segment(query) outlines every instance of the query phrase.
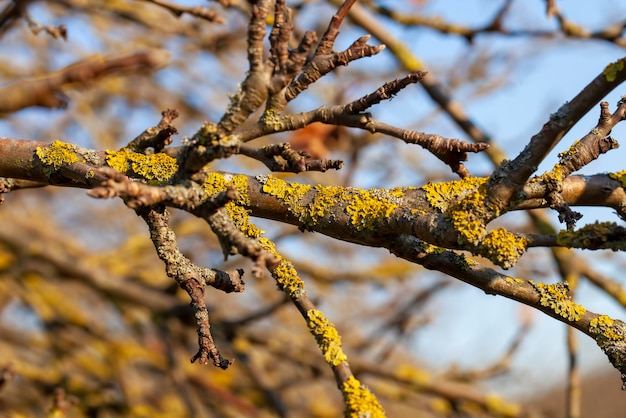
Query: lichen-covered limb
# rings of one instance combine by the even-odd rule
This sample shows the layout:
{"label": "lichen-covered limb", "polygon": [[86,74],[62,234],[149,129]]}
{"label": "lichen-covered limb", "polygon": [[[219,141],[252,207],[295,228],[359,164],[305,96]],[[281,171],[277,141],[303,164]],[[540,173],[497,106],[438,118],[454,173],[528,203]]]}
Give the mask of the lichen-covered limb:
{"label": "lichen-covered limb", "polygon": [[64,88],[77,85],[88,85],[103,76],[118,72],[131,71],[154,70],[163,66],[166,62],[166,57],[162,52],[156,51],[134,53],[118,58],[107,59],[100,57],[96,57],[77,62],[44,77],[24,80],[8,86],[0,90],[0,114],[12,112],[32,106],[40,106],[52,108],[66,106],[68,99],[63,93]]}
{"label": "lichen-covered limb", "polygon": [[[623,381],[626,385],[626,324],[621,321],[612,319],[607,316],[588,311],[584,306],[575,303],[569,298],[567,283],[560,283],[548,285],[504,275],[492,269],[466,263],[464,257],[451,251],[435,252],[422,252],[414,250],[424,246],[420,240],[411,236],[397,236],[389,245],[389,250],[397,256],[422,265],[427,268],[445,273],[480,289],[488,294],[499,295],[525,304],[539,310],[548,315],[581,331],[594,339],[607,355],[612,365],[621,372]],[[467,268],[458,268],[465,264]]]}
{"label": "lichen-covered limb", "polygon": [[[231,252],[237,252],[256,261],[254,274],[260,279],[262,270],[266,269],[270,271],[280,290],[284,291],[304,318],[310,331],[314,336],[326,362],[330,365],[336,380],[346,400],[346,411],[356,411],[360,413],[384,413],[374,395],[360,385],[353,375],[347,362],[347,357],[342,349],[340,337],[336,328],[314,304],[308,297],[304,285],[293,265],[278,252],[274,243],[265,238],[259,238],[262,232],[249,223],[249,216],[246,210],[242,212],[238,206],[232,203],[224,209],[217,211],[206,219],[209,224],[218,237],[226,255]],[[228,184],[234,184],[240,193],[239,204],[250,205],[250,195],[245,176],[233,176],[214,173],[209,173],[205,181],[207,191],[211,193],[219,192],[225,187],[233,187]],[[360,390],[345,386],[347,381],[353,383],[357,381]],[[364,395],[367,395],[367,402],[361,402]],[[360,416],[347,413],[348,416]]]}
{"label": "lichen-covered limb", "polygon": [[[440,247],[471,250],[475,254],[482,255],[505,267],[513,266],[530,242],[524,242],[524,236],[499,229],[488,231],[478,210],[484,205],[485,179],[470,178],[457,182],[433,183],[421,188],[401,188],[369,191],[345,188],[289,184],[280,180],[228,175],[238,182],[237,192],[254,195],[234,207],[241,211],[252,210],[254,215],[285,221],[344,240],[369,245],[380,245],[380,237],[392,234],[411,234]],[[93,187],[109,179],[98,168],[105,162],[118,171],[141,178],[156,185],[172,182],[178,169],[177,161],[164,153],[148,155],[133,153],[125,149],[107,152],[104,159],[101,152],[85,150],[58,141],[38,147],[28,143],[3,139],[0,143],[0,150],[6,150],[15,160],[7,159],[7,172],[13,172],[11,162],[22,158],[31,159],[33,169],[13,173],[28,179],[42,179],[53,184],[75,184],[80,187]],[[210,183],[199,178],[194,181],[152,189],[142,184],[132,185],[133,190],[117,190],[135,199],[138,206],[160,202],[185,209],[205,219],[213,206],[206,198],[226,190],[225,174],[209,173]],[[581,178],[570,177],[564,180],[562,195],[568,204],[605,204],[616,208],[622,214],[624,206],[624,191],[616,173],[615,180],[606,175]],[[524,190],[537,207],[545,206],[546,202],[542,201],[546,188],[538,182],[530,182]],[[530,244],[549,243],[552,238],[531,236]],[[208,183],[217,185],[207,190]]]}
{"label": "lichen-covered limb", "polygon": [[[30,181],[46,185],[57,185],[71,187],[92,188],[107,179],[96,170],[108,164],[131,177],[143,179],[157,183],[169,181],[178,168],[177,161],[165,152],[152,155],[133,153],[125,149],[118,151],[106,151],[92,150],[61,142],[50,142],[18,139],[14,138],[0,138],[0,154],[4,157],[0,163],[0,177]],[[585,176],[569,176],[563,180],[561,194],[565,202],[571,206],[600,206],[614,208],[622,218],[626,219],[626,182],[624,173],[610,173]],[[517,203],[513,210],[523,210],[548,207],[545,196],[548,191],[545,182],[529,181],[523,188],[524,200]],[[409,206],[414,210],[432,211],[431,205],[424,205],[426,196],[421,189],[406,188],[402,206]],[[253,177],[245,177],[245,181],[250,187],[250,191],[257,193],[262,185]],[[448,189],[457,182],[434,183],[432,184],[443,189]],[[166,148],[171,154],[180,155],[181,149]],[[454,192],[459,196],[467,196],[458,190]],[[262,196],[254,196],[265,203]],[[278,209],[275,204],[267,207]],[[37,154],[44,156],[44,162]],[[265,216],[261,213],[257,216]]]}
{"label": "lichen-covered limb", "polygon": [[[483,256],[504,267],[512,267],[527,248],[524,239],[500,228],[489,231],[481,224],[474,225],[472,219],[465,219],[460,215],[471,216],[471,206],[458,208],[448,201],[452,211],[441,213],[433,208],[427,189],[405,188],[364,190],[329,186],[315,186],[292,184],[270,176],[250,179],[251,209],[253,215],[269,216],[268,209],[275,209],[270,218],[297,224],[300,228],[314,230],[347,241],[373,246],[386,246],[388,236],[399,234],[414,234],[430,244],[447,248],[464,249]],[[444,187],[439,195],[443,200],[443,190],[450,198],[454,194]],[[464,187],[471,188],[471,180]]]}
{"label": "lichen-covered limb", "polygon": [[324,314],[316,308],[314,304],[307,295],[303,281],[299,277],[297,272],[291,263],[279,254],[274,243],[262,237],[260,241],[264,249],[274,255],[278,261],[277,265],[269,269],[279,288],[287,294],[305,320],[309,330],[315,338],[325,360],[332,369],[336,381],[343,395],[346,407],[344,416],[357,418],[362,416],[385,417],[384,412],[374,395],[354,377],[349,365],[347,357],[343,351],[341,343],[341,338],[334,324],[328,320]]}
{"label": "lichen-covered limb", "polygon": [[94,176],[90,170],[95,167],[101,167],[105,164],[104,152],[86,149],[59,141],[47,142],[0,137],[0,153],[3,157],[0,162],[0,173],[2,177],[31,181],[43,184],[85,188],[92,187],[102,181],[105,177]]}
{"label": "lichen-covered limb", "polygon": [[340,385],[340,389],[343,395],[346,408],[343,415],[347,418],[359,418],[363,417],[382,418],[386,416],[381,406],[373,393],[353,376]]}
{"label": "lichen-covered limb", "polygon": [[240,254],[251,259],[255,262],[253,273],[255,277],[260,278],[263,271],[267,269],[273,269],[278,263],[277,258],[271,253],[265,250],[260,242],[245,235],[237,226],[229,216],[225,209],[220,209],[205,219],[213,231],[217,235],[225,257],[231,254]]}
{"label": "lichen-covered limb", "polygon": [[590,250],[609,249],[616,251],[622,251],[626,250],[626,228],[614,222],[596,222],[592,223],[575,230],[564,230],[552,235],[542,235],[528,234],[527,238],[529,245],[535,247],[539,246],[546,247],[550,247],[557,246],[571,248],[578,248]]}
{"label": "lichen-covered limb", "polygon": [[[525,200],[524,190],[529,178],[546,155],[581,117],[598,101],[618,84],[626,78],[626,71],[618,70],[617,74],[607,75],[601,74],[570,102],[562,106],[557,113],[553,114],[540,132],[534,136],[524,150],[512,161],[504,161],[491,175],[479,200],[474,196],[469,196],[459,203],[457,213],[464,216],[463,225],[475,225],[476,235],[463,234],[470,244],[474,238],[481,240],[483,233],[480,228]],[[564,178],[574,169],[597,156],[601,151],[616,147],[616,143],[608,135],[612,127],[623,120],[626,109],[626,105],[621,101],[617,110],[612,116],[608,111],[608,106],[603,103],[599,123],[576,150],[580,157],[569,157],[569,151],[561,155],[564,166],[558,166],[551,172],[539,178],[546,184],[545,196],[546,203],[560,212],[562,220],[567,222],[570,229],[581,216],[572,211],[560,192]],[[472,206],[471,213],[464,214],[459,210]]]}

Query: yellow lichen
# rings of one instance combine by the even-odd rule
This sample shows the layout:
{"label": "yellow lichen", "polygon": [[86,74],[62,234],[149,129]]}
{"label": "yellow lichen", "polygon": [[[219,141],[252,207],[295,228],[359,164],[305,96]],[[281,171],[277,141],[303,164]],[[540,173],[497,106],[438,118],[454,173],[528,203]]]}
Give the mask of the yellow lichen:
{"label": "yellow lichen", "polygon": [[120,172],[125,173],[129,170],[147,180],[149,184],[155,185],[164,184],[174,175],[178,168],[175,158],[163,153],[158,153],[149,155],[133,152],[125,148],[118,151],[106,150],[106,161],[109,166]]}
{"label": "yellow lichen", "polygon": [[520,415],[521,410],[519,405],[507,402],[497,395],[490,394],[486,396],[486,407],[487,411],[496,416],[511,417],[515,417]]}
{"label": "yellow lichen", "polygon": [[576,230],[561,230],[557,235],[557,243],[562,246],[580,248],[589,248],[598,249],[607,248],[615,250],[626,250],[626,240],[622,239],[624,232],[623,227],[614,222],[596,222],[588,224]]}
{"label": "yellow lichen", "polygon": [[505,280],[506,283],[510,285],[521,284],[525,283],[524,282],[521,278],[506,277]]}
{"label": "yellow lichen", "polygon": [[69,165],[83,160],[77,154],[77,147],[74,145],[65,143],[56,139],[52,143],[45,147],[36,147],[35,153],[42,163],[45,165],[44,172],[48,177],[54,172],[64,165]]}
{"label": "yellow lichen", "polygon": [[570,157],[575,156],[579,153],[578,146],[580,142],[580,140],[575,140],[573,144],[566,150],[558,154],[559,160],[562,161],[566,160]]}
{"label": "yellow lichen", "polygon": [[468,256],[464,254],[457,252],[452,251],[445,248],[433,245],[421,240],[420,240],[418,245],[415,247],[416,251],[426,254],[443,254],[448,251],[450,251],[454,253],[455,264],[462,269],[466,271],[474,267],[478,264],[475,260]]}
{"label": "yellow lichen", "polygon": [[529,280],[529,282],[539,294],[539,301],[542,306],[550,308],[553,312],[566,319],[572,322],[580,320],[586,311],[586,308],[581,305],[572,302],[568,294],[569,287],[567,283],[560,282],[555,284],[548,285],[541,283],[535,283]]}
{"label": "yellow lichen", "polygon": [[370,191],[366,190],[358,190],[350,197],[350,201],[345,211],[351,216],[351,222],[358,231],[368,229],[373,230],[379,221],[389,217],[398,206],[385,196],[377,194],[375,190]]}
{"label": "yellow lichen", "polygon": [[225,177],[224,174],[216,172],[209,172],[203,184],[204,188],[208,195],[213,195],[225,191],[227,187],[228,182]]}
{"label": "yellow lichen", "polygon": [[422,252],[428,254],[443,254],[446,250],[445,248],[433,245],[426,242],[422,241],[420,248],[420,252]]}
{"label": "yellow lichen", "polygon": [[484,192],[484,188],[481,188],[477,191],[472,193],[463,199],[456,205],[450,209],[449,215],[454,227],[459,233],[459,244],[463,244],[468,243],[477,245],[484,236],[486,232],[484,221],[480,219],[477,209],[483,207],[485,197]]}
{"label": "yellow lichen", "polygon": [[478,266],[478,262],[472,258],[464,254],[458,254],[459,258],[459,263],[461,268],[466,271],[471,269],[474,267]]}
{"label": "yellow lichen", "polygon": [[616,331],[615,325],[615,321],[607,315],[600,315],[590,321],[589,331],[594,337],[598,345],[602,347],[611,341],[619,341],[624,340],[624,335],[623,335]]}
{"label": "yellow lichen", "polygon": [[404,195],[406,188],[394,188],[389,190],[379,189],[364,190],[331,186],[318,185],[314,187],[304,184],[290,183],[272,176],[263,179],[263,192],[275,197],[298,219],[302,228],[315,226],[322,218],[330,214],[332,208],[342,204],[346,205],[345,211],[351,216],[351,222],[358,230],[373,229],[379,221],[391,215]]}
{"label": "yellow lichen", "polygon": [[276,251],[275,244],[271,241],[265,238],[260,238],[259,241],[263,248],[278,258],[279,262],[276,268],[272,269],[271,273],[276,282],[278,287],[293,299],[298,299],[306,295],[304,283],[298,276],[297,272],[293,266],[292,263],[286,260]]}
{"label": "yellow lichen", "polygon": [[299,184],[296,183],[292,184],[273,176],[269,176],[263,185],[262,191],[281,200],[281,203],[289,209],[293,213],[300,218],[300,214],[304,211],[301,201],[304,196],[313,188],[309,185]]}
{"label": "yellow lichen", "polygon": [[337,366],[348,359],[343,351],[341,345],[341,339],[333,323],[328,320],[321,311],[315,309],[307,310],[307,324],[310,331],[314,336],[323,355],[327,363],[333,366]]}
{"label": "yellow lichen", "polygon": [[410,382],[415,385],[419,388],[426,386],[431,383],[432,378],[430,373],[422,369],[419,369],[411,365],[403,364],[396,369],[395,373],[398,378],[402,380]]}
{"label": "yellow lichen", "polygon": [[420,188],[426,192],[426,198],[430,205],[444,213],[452,206],[470,194],[474,192],[487,181],[487,177],[469,177],[465,179],[448,182],[440,182],[434,183],[430,182]]}
{"label": "yellow lichen", "polygon": [[318,185],[314,187],[316,193],[312,201],[308,204],[305,212],[303,213],[307,216],[299,216],[300,221],[310,226],[317,224],[318,220],[326,216],[330,213],[331,208],[346,199],[346,193],[344,188],[333,186],[326,186]]}
{"label": "yellow lichen", "polygon": [[443,398],[433,398],[429,403],[430,409],[435,412],[439,415],[444,416],[450,416],[453,411],[452,406],[449,401]]}
{"label": "yellow lichen", "polygon": [[513,267],[526,250],[527,246],[527,241],[522,237],[519,238],[502,228],[498,228],[491,231],[483,238],[479,246],[479,250],[481,254],[492,261],[493,263],[506,269]]}
{"label": "yellow lichen", "polygon": [[625,170],[613,173],[608,173],[609,177],[618,181],[623,185],[621,186],[626,188],[626,170]]}
{"label": "yellow lichen", "polygon": [[354,376],[352,376],[342,383],[340,389],[343,395],[346,408],[344,414],[345,418],[382,418],[386,416],[382,407],[373,393],[359,382]]}
{"label": "yellow lichen", "polygon": [[562,163],[556,163],[552,170],[541,175],[537,179],[549,185],[558,185],[564,180],[565,176],[563,169]]}
{"label": "yellow lichen", "polygon": [[261,119],[264,124],[268,127],[274,131],[280,131],[284,129],[285,123],[281,119],[280,115],[273,109],[267,109],[263,114]]}
{"label": "yellow lichen", "polygon": [[249,212],[245,207],[250,203],[248,191],[248,178],[244,175],[233,175],[214,172],[210,172],[207,177],[204,183],[204,188],[208,196],[211,196],[221,192],[225,191],[228,186],[234,186],[239,194],[239,199],[235,202],[230,202],[224,207],[236,226],[247,236],[253,238],[259,238],[264,232],[251,222]]}
{"label": "yellow lichen", "polygon": [[624,63],[625,59],[623,58],[617,61],[606,66],[603,72],[604,78],[605,76],[606,81],[611,82],[615,81],[619,72],[621,72],[624,68]]}

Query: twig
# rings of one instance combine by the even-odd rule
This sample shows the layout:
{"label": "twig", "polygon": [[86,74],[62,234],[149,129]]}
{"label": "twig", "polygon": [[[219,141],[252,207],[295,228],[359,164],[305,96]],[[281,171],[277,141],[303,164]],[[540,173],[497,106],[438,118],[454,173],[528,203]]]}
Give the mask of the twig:
{"label": "twig", "polygon": [[281,143],[257,148],[245,144],[240,147],[239,153],[255,159],[263,163],[273,172],[292,172],[297,173],[305,171],[317,171],[324,172],[330,169],[337,170],[343,168],[343,161],[339,160],[318,159],[311,159],[309,154],[303,151],[298,151],[291,149],[290,143]]}
{"label": "twig", "polygon": [[331,19],[327,28],[319,43],[315,52],[315,56],[325,55],[331,53],[335,40],[339,33],[339,28],[341,24],[356,0],[345,0]]}
{"label": "twig", "polygon": [[385,45],[379,45],[375,46],[366,44],[370,40],[370,35],[364,35],[358,39],[344,51],[338,53],[334,53],[329,56],[325,54],[319,54],[320,49],[319,45],[314,57],[303,69],[300,75],[292,80],[285,89],[284,98],[288,102],[294,99],[312,84],[339,66],[343,66],[347,65],[351,62],[365,57],[369,57],[377,54],[385,49]]}
{"label": "twig", "polygon": [[[505,158],[505,154],[497,145],[492,143],[489,135],[480,128],[467,114],[459,103],[454,100],[445,90],[442,84],[431,71],[424,76],[420,83],[432,100],[440,106],[452,119],[474,142],[491,144],[486,150],[487,156],[497,164]],[[361,5],[357,4],[352,8],[349,18],[385,45],[404,69],[411,72],[427,70],[425,64],[411,52],[409,48],[381,25],[378,20],[369,15]],[[340,0],[333,0],[334,5]]]}
{"label": "twig", "polygon": [[67,27],[64,25],[60,25],[56,27],[48,25],[41,25],[32,19],[32,18],[26,10],[23,14],[23,18],[27,23],[32,33],[36,35],[43,31],[54,38],[54,39],[61,38],[64,40],[67,40]]}
{"label": "twig", "polygon": [[192,362],[198,361],[202,364],[208,364],[211,360],[215,366],[225,369],[231,365],[232,361],[222,357],[213,340],[210,330],[209,316],[204,299],[204,289],[206,285],[215,285],[223,288],[221,290],[239,292],[243,291],[243,282],[241,278],[243,271],[239,270],[221,275],[219,283],[215,280],[217,276],[216,271],[196,267],[185,257],[180,252],[173,232],[169,226],[169,214],[164,207],[158,207],[142,208],[137,212],[145,221],[150,231],[150,236],[159,257],[165,264],[167,275],[176,280],[180,287],[188,293],[191,299],[191,304],[194,309],[197,326],[199,350],[192,358]]}

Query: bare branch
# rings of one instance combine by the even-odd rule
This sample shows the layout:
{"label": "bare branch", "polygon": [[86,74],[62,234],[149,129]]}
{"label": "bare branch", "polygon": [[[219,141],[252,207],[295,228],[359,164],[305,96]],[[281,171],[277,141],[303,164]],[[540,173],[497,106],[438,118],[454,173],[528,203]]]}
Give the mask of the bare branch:
{"label": "bare branch", "polygon": [[166,64],[166,56],[161,52],[157,51],[137,52],[120,58],[104,59],[100,57],[95,57],[78,62],[53,73],[48,74],[43,77],[24,80],[11,85],[0,90],[0,113],[12,112],[32,106],[39,106],[51,108],[58,107],[66,107],[67,99],[63,93],[63,89],[75,84],[82,85],[87,85],[94,82],[99,78],[106,75],[122,72],[159,69]]}
{"label": "bare branch", "polygon": [[225,23],[225,20],[216,12],[205,7],[197,6],[185,6],[165,0],[142,0],[157,5],[171,12],[174,16],[179,17],[186,14],[206,20],[210,22],[219,23]]}

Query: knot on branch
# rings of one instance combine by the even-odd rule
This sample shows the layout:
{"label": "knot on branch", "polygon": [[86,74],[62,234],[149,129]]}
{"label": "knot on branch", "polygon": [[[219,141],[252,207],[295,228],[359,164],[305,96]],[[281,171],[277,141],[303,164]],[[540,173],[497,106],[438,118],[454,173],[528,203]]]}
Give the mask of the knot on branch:
{"label": "knot on branch", "polygon": [[425,147],[434,154],[438,158],[449,166],[454,173],[458,174],[461,178],[465,178],[471,175],[462,162],[467,161],[469,152],[476,153],[486,150],[490,145],[486,143],[469,143],[456,139],[447,139],[439,137],[431,142]]}

